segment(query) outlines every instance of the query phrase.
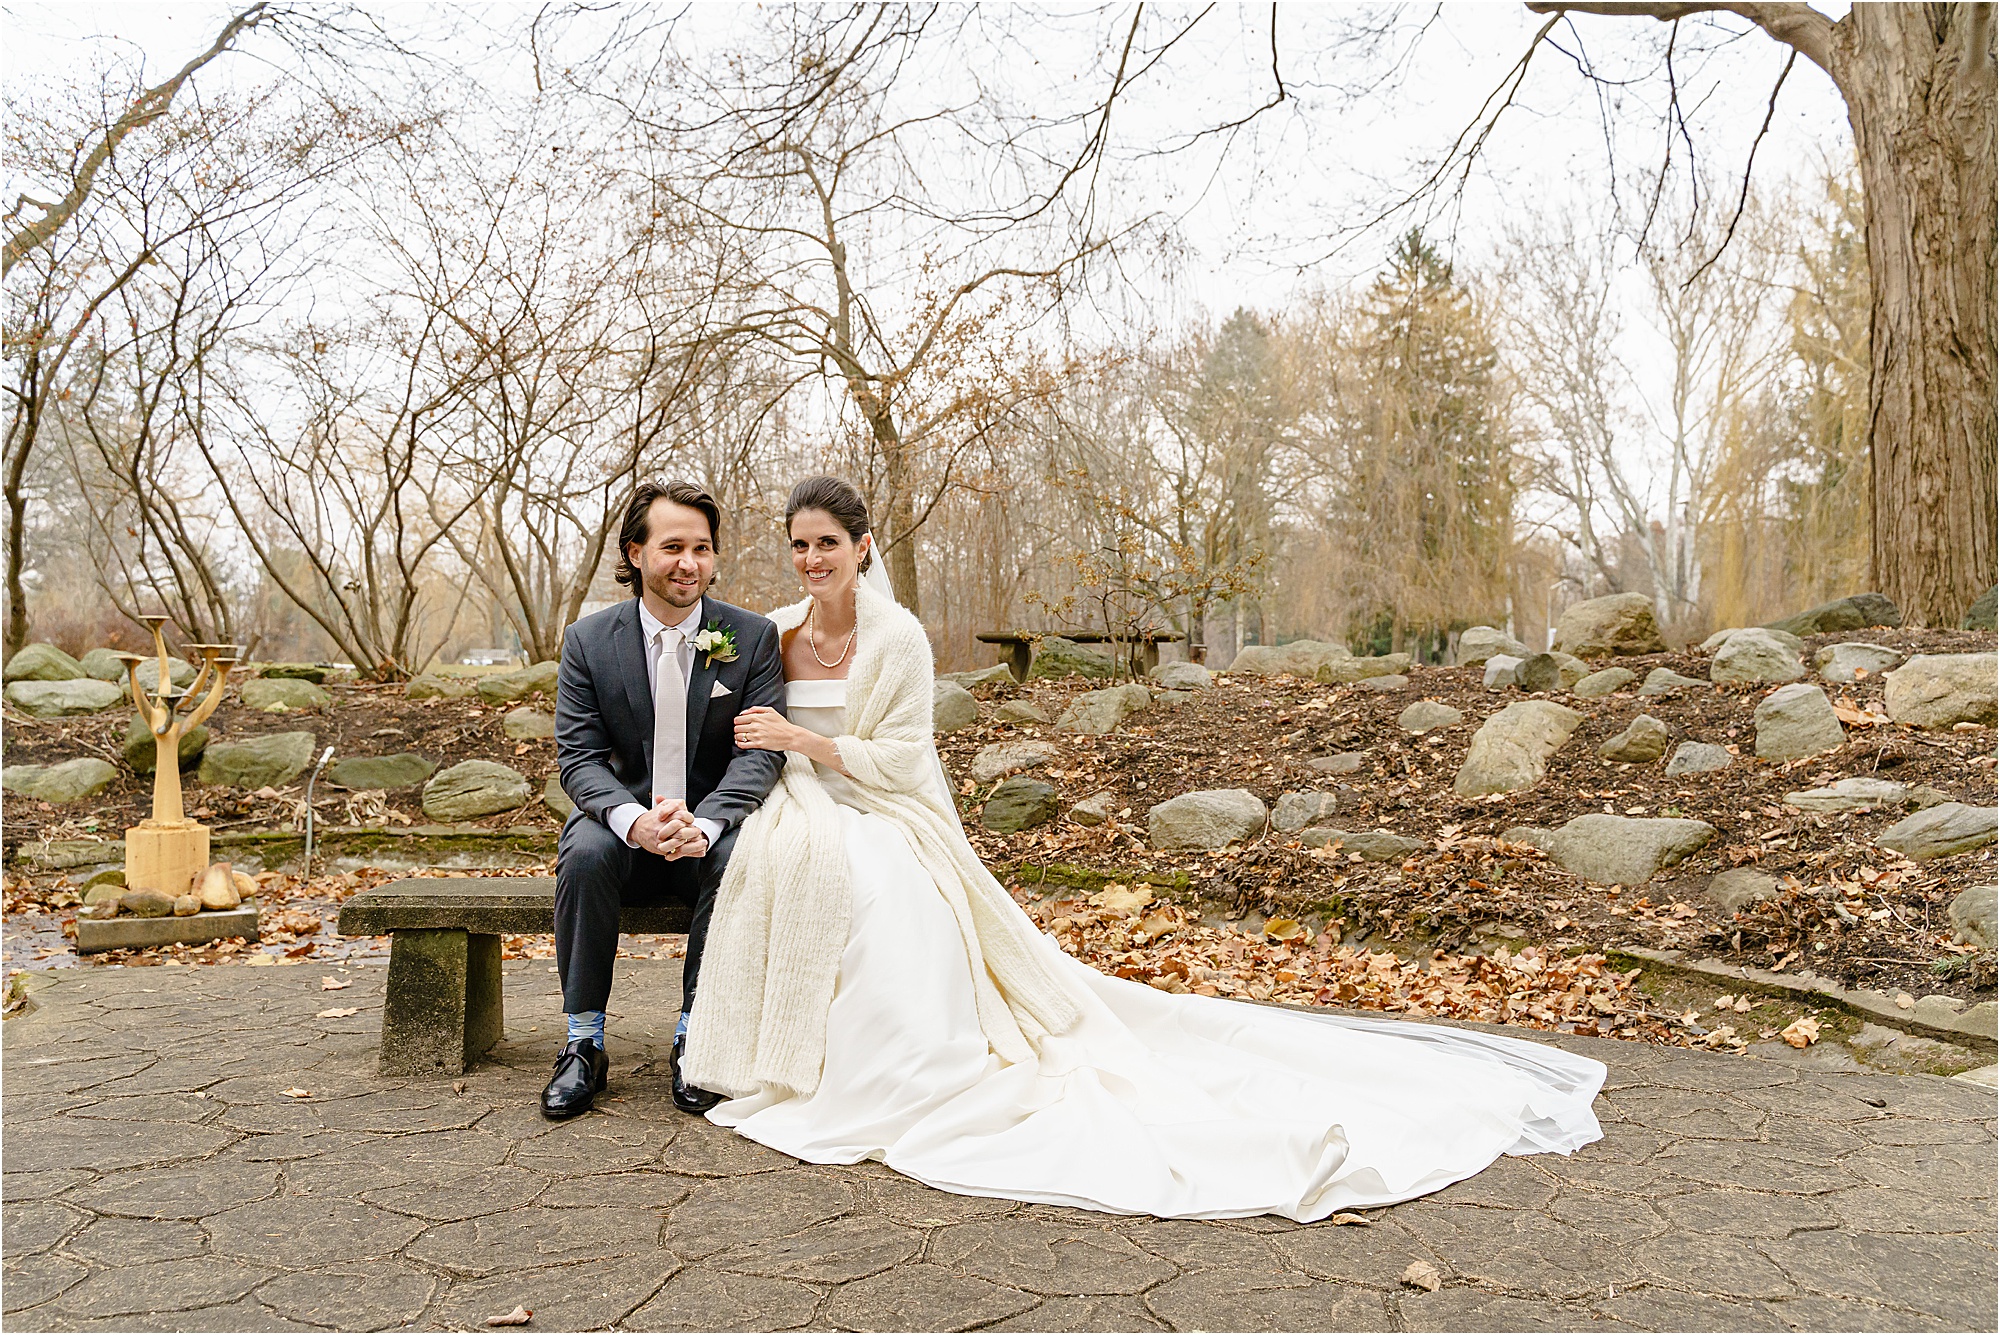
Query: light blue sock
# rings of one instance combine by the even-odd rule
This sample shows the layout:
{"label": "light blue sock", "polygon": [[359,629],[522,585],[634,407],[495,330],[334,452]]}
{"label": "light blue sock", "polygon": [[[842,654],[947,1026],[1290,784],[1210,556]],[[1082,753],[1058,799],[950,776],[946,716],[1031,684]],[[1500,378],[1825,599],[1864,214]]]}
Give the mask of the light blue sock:
{"label": "light blue sock", "polygon": [[593,1039],[602,1048],[604,1040],[605,1014],[602,1010],[567,1014],[568,1040],[572,1042],[582,1039]]}
{"label": "light blue sock", "polygon": [[689,1018],[687,1012],[682,1012],[678,1019],[675,1034],[675,1041],[683,1040],[688,1029]]}

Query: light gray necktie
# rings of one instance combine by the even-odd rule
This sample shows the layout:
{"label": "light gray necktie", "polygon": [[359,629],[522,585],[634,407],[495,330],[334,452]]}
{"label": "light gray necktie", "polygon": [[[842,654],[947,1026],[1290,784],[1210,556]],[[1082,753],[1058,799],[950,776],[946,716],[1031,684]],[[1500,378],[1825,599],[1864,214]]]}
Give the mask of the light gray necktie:
{"label": "light gray necktie", "polygon": [[659,636],[654,693],[655,717],[652,781],[654,799],[665,797],[686,800],[686,745],[687,717],[686,686],[679,651],[683,636],[678,627],[666,627]]}

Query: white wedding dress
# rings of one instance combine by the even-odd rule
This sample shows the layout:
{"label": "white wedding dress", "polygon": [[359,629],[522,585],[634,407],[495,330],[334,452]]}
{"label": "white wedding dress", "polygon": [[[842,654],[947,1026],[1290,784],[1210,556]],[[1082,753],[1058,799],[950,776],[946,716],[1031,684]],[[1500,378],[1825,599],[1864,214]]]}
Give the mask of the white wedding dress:
{"label": "white wedding dress", "polygon": [[[708,1118],[763,1144],[812,1163],[851,1163],[871,1158],[944,1191],[1165,1217],[1212,1218],[1274,1214],[1301,1221],[1416,1197],[1477,1173],[1500,1155],[1571,1151],[1601,1136],[1590,1106],[1606,1074],[1601,1063],[1537,1043],[1438,1026],[1301,1012],[1159,990],[1102,975],[1042,937],[1058,975],[1072,987],[1084,1017],[1070,1032],[1044,1039],[1035,1065],[1007,1065],[989,1049],[977,1018],[967,958],[957,922],[894,823],[858,809],[844,775],[819,767],[844,822],[851,869],[852,918],[828,1022],[823,1077],[812,1095],[763,1092],[718,1104]],[[845,681],[795,681],[786,686],[789,718],[824,736],[844,732]]]}

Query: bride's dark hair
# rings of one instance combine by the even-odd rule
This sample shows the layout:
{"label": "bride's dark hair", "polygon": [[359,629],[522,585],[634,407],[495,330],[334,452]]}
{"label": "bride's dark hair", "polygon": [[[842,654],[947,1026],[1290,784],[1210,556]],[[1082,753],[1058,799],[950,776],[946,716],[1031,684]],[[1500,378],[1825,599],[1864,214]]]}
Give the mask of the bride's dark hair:
{"label": "bride's dark hair", "polygon": [[[817,510],[825,512],[841,525],[855,542],[872,531],[866,503],[856,488],[836,477],[822,475],[805,479],[796,484],[790,494],[785,513],[785,523],[788,535],[793,518],[802,510]],[[870,567],[874,556],[872,549],[861,558],[858,569],[864,574]]]}

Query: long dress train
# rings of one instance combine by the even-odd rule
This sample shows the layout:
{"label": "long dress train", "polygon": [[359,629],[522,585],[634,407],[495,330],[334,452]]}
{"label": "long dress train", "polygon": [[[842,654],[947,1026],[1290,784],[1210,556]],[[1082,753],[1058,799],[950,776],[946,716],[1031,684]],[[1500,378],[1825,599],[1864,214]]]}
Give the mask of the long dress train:
{"label": "long dress train", "polygon": [[[709,1119],[796,1158],[828,1164],[878,1159],[905,1175],[952,1192],[1166,1217],[1217,1218],[1271,1213],[1302,1221],[1420,1196],[1478,1172],[1502,1154],[1568,1153],[1602,1134],[1590,1106],[1606,1074],[1601,1063],[1534,1042],[1436,1026],[1293,1011],[1159,990],[1103,975],[1042,940],[1085,1015],[1070,1032],[1042,1039],[1036,1064],[1006,1064],[990,1050],[977,1019],[964,943],[955,921],[896,824],[848,804],[843,776],[820,770],[840,810],[851,868],[853,911],[829,1018],[820,1087],[805,1097],[770,1090],[721,1103]],[[843,731],[844,681],[797,681],[786,687],[792,721],[830,737]]]}

